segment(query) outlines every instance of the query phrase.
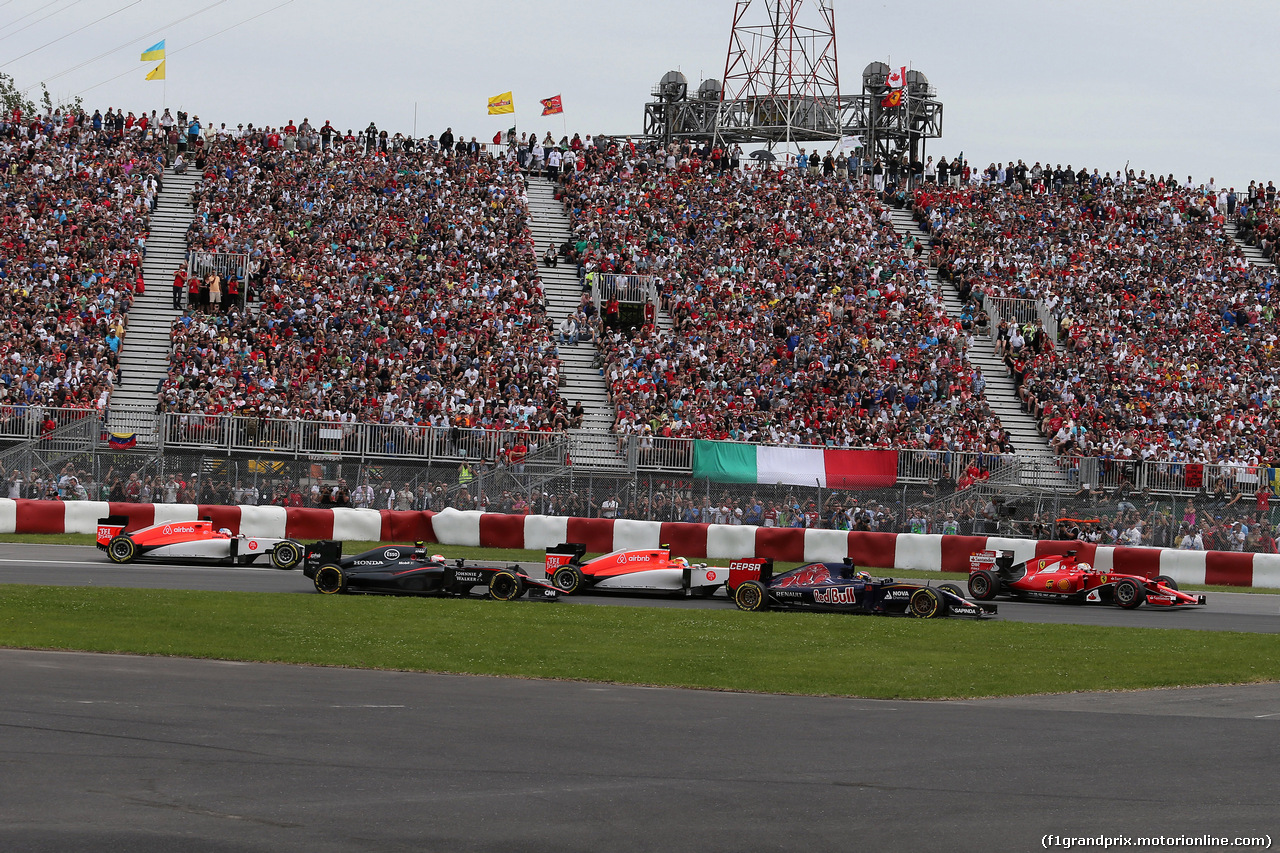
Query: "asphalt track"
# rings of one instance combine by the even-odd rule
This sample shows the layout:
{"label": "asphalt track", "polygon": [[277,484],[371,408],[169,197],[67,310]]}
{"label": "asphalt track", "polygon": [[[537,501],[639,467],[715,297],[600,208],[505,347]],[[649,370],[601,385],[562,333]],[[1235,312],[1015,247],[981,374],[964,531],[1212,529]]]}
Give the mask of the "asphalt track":
{"label": "asphalt track", "polygon": [[0,662],[0,849],[29,853],[91,851],[227,853],[231,851],[611,851],[1040,850],[1043,836],[1262,835],[1278,833],[1280,685],[1055,696],[967,702],[904,702],[758,695],[590,684],[70,653],[5,650]]}
{"label": "asphalt track", "polygon": [[[0,544],[0,583],[237,591],[314,593],[314,588],[298,571],[286,572],[268,568],[168,565],[143,563],[120,566],[109,562],[102,552],[90,546]],[[1109,606],[1078,606],[999,601],[999,617],[1010,621],[1267,633],[1280,633],[1280,595],[1253,593],[1209,593],[1206,607],[1171,611],[1145,607],[1130,612]],[[720,595],[710,600],[606,595],[562,596],[562,603],[691,608],[732,608],[732,604]]]}

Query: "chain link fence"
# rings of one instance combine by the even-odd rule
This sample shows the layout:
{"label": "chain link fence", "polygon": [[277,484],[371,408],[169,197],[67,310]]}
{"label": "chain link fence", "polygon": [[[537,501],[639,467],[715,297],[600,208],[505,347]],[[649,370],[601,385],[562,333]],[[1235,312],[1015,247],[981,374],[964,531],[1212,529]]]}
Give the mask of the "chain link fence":
{"label": "chain link fence", "polygon": [[555,465],[496,465],[491,462],[423,463],[352,462],[185,453],[152,454],[134,451],[88,450],[76,453],[33,449],[5,468],[6,496],[36,499],[85,499],[166,503],[263,504],[310,507],[369,507],[379,509],[457,509],[583,517],[922,533],[1068,539],[1077,537],[1104,545],[1133,545],[1274,553],[1278,506],[1271,492],[1231,489],[1222,477],[1203,493],[1177,496],[1155,495],[1148,489],[1084,487],[1073,493],[1058,493],[990,480],[959,490],[951,480],[852,491],[800,486],[720,483],[658,473],[608,474]]}

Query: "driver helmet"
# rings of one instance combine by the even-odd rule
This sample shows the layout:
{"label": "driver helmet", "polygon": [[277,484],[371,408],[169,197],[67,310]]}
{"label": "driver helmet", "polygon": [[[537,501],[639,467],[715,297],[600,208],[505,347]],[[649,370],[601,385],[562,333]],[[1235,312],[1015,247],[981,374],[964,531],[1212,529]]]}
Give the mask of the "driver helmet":
{"label": "driver helmet", "polygon": [[429,558],[433,562],[437,562],[441,563],[445,562],[445,557],[440,554],[434,554]]}
{"label": "driver helmet", "polygon": [[223,527],[218,530],[217,533],[222,536],[230,537],[232,536],[232,532],[229,528]]}
{"label": "driver helmet", "polygon": [[863,571],[858,571],[855,575],[855,579],[868,583],[872,582],[872,578],[869,572]]}
{"label": "driver helmet", "polygon": [[1092,564],[1086,561],[1081,561],[1076,563],[1076,568],[1083,572],[1091,572],[1095,570]]}
{"label": "driver helmet", "polygon": [[672,566],[681,570],[689,568],[690,564],[686,557],[677,557],[670,561]]}

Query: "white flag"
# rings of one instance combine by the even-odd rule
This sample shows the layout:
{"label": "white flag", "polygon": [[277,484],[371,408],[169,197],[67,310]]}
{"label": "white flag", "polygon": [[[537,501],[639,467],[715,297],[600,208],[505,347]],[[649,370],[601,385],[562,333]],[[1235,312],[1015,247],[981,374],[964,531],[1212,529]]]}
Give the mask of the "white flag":
{"label": "white flag", "polygon": [[899,69],[891,72],[886,78],[885,84],[891,89],[899,89],[905,87],[906,76],[907,70],[905,66]]}

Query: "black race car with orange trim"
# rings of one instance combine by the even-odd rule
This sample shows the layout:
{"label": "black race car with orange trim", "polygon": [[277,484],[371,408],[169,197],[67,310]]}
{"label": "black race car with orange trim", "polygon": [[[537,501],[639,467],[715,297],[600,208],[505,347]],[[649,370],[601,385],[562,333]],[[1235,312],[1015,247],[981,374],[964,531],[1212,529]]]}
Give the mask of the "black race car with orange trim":
{"label": "black race car with orange trim", "polygon": [[530,599],[552,601],[557,599],[559,592],[552,584],[531,577],[515,564],[469,564],[460,558],[451,563],[442,555],[429,553],[422,542],[410,546],[383,546],[351,556],[342,556],[342,542],[325,540],[307,547],[303,572],[313,583],[317,591],[323,594],[369,593],[390,595],[467,597],[479,595],[501,600],[514,600],[527,594]]}
{"label": "black race car with orange trim", "polygon": [[1112,604],[1125,609],[1135,609],[1143,605],[1165,609],[1206,605],[1206,595],[1182,593],[1173,577],[1162,575],[1152,578],[1121,573],[1099,571],[1089,562],[1077,559],[1077,551],[1068,551],[1064,554],[1037,558],[1014,564],[1014,552],[989,550],[970,554],[969,593],[978,601],[988,601],[1002,595],[1029,601],[1084,604],[1089,603]]}
{"label": "black race car with orange trim", "polygon": [[964,616],[980,619],[996,615],[997,605],[969,601],[953,584],[929,585],[896,581],[891,578],[875,579],[846,560],[842,563],[813,562],[773,578],[767,571],[760,579],[744,581],[734,590],[733,601],[740,610],[756,611],[774,608],[933,618]]}
{"label": "black race car with orange trim", "polygon": [[161,560],[179,563],[218,563],[247,566],[266,565],[285,570],[294,569],[302,562],[304,547],[294,539],[256,537],[232,534],[228,528],[216,529],[210,519],[162,522],[130,532],[125,532],[129,519],[123,516],[109,516],[98,520],[96,531],[96,547],[105,551],[112,562],[125,564],[140,560]]}

